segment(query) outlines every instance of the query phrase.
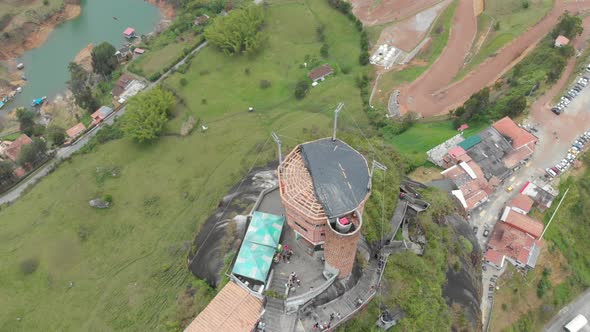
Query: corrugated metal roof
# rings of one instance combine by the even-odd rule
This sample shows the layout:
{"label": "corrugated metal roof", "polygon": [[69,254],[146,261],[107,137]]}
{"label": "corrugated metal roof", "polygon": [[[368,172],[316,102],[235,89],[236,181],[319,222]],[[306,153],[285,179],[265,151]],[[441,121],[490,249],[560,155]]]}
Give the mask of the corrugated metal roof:
{"label": "corrugated metal roof", "polygon": [[465,150],[467,150],[471,148],[477,144],[481,142],[481,137],[477,135],[474,135],[470,137],[459,143],[458,146],[459,146]]}
{"label": "corrugated metal roof", "polygon": [[333,142],[331,138],[325,138],[301,145],[301,152],[308,170],[312,178],[316,197],[323,207],[328,217],[337,217],[354,211],[369,194],[369,185],[370,179],[368,165],[364,157],[357,151],[345,143],[337,139]]}

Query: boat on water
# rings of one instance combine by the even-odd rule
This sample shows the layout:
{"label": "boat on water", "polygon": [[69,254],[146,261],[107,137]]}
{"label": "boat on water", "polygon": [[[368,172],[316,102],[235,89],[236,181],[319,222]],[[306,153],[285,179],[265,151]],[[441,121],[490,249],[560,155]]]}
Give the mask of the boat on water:
{"label": "boat on water", "polygon": [[34,107],[42,105],[47,98],[48,97],[44,96],[43,97],[35,99],[33,101],[31,105],[32,106]]}

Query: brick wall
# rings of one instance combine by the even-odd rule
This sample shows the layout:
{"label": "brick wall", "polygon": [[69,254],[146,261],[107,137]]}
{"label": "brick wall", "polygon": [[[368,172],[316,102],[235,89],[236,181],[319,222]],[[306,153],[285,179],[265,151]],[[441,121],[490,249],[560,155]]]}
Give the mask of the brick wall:
{"label": "brick wall", "polygon": [[348,277],[352,270],[354,264],[358,241],[360,236],[360,228],[353,234],[342,235],[331,229],[330,226],[326,226],[326,238],[324,246],[324,255],[326,263],[340,271],[338,278],[340,279]]}

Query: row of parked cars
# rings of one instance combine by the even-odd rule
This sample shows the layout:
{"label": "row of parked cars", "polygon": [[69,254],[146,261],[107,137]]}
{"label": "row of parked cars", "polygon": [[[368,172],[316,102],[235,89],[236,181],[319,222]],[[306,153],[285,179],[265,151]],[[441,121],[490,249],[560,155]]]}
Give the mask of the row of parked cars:
{"label": "row of parked cars", "polygon": [[578,156],[581,152],[586,144],[590,142],[590,131],[587,131],[579,137],[574,141],[566,156],[558,163],[554,166],[546,169],[546,173],[551,177],[555,177],[569,169]]}
{"label": "row of parked cars", "polygon": [[572,100],[590,83],[590,77],[584,76],[578,79],[578,80],[572,88],[566,92],[564,96],[562,96],[558,104],[552,107],[551,111],[557,115],[559,115],[564,112],[567,107]]}

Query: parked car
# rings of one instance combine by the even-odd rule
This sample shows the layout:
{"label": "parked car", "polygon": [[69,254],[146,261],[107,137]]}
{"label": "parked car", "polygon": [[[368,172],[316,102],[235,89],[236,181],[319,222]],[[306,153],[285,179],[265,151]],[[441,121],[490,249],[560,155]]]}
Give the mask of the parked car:
{"label": "parked car", "polygon": [[555,107],[551,109],[552,112],[557,115],[560,115],[562,111],[558,108]]}
{"label": "parked car", "polygon": [[551,169],[551,168],[547,168],[546,171],[546,173],[552,177],[558,176],[556,175],[558,174]]}
{"label": "parked car", "polygon": [[489,230],[487,229],[485,229],[483,233],[483,236],[486,237],[489,235]]}
{"label": "parked car", "polygon": [[561,174],[561,171],[557,168],[554,166],[555,167],[551,167],[551,170],[555,172],[557,176],[558,175]]}

